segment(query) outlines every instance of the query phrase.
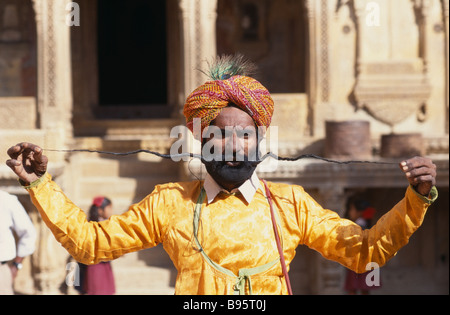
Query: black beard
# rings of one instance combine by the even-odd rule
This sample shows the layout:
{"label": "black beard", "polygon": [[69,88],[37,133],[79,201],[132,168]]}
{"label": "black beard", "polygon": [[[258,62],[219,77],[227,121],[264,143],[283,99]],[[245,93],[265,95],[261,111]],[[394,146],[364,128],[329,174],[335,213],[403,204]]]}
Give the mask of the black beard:
{"label": "black beard", "polygon": [[229,191],[240,186],[247,180],[251,177],[257,166],[259,162],[252,161],[248,161],[248,157],[245,157],[245,160],[240,162],[236,166],[232,166],[227,163],[224,158],[220,161],[208,161],[202,160],[205,165],[206,169],[213,179],[221,186]]}

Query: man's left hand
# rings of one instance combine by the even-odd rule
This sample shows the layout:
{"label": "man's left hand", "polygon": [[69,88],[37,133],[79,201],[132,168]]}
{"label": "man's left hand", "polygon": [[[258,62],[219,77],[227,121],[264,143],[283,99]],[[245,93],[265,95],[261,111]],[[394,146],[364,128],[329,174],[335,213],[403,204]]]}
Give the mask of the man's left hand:
{"label": "man's left hand", "polygon": [[405,174],[410,184],[415,188],[417,192],[424,196],[428,196],[430,192],[432,187],[436,185],[436,166],[431,159],[423,157],[415,157],[401,162],[399,165],[401,169]]}

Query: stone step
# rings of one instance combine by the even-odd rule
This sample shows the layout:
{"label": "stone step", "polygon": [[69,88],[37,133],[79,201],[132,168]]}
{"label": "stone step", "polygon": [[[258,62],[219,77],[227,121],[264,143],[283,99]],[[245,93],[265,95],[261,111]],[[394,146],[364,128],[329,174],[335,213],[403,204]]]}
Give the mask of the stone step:
{"label": "stone step", "polygon": [[176,276],[172,269],[168,269],[159,267],[145,266],[115,266],[113,263],[113,270],[116,287],[116,294],[121,295],[173,295]]}
{"label": "stone step", "polygon": [[128,294],[142,294],[159,295],[174,294],[174,289],[177,272],[169,257],[161,245],[151,248],[127,254],[113,261],[112,265],[116,283],[117,294],[125,295]]}
{"label": "stone step", "polygon": [[[173,295],[175,290],[176,270],[168,268],[138,265],[136,266],[132,265],[126,266],[120,265],[118,266],[114,263],[117,261],[111,261],[116,290],[116,295]],[[73,287],[69,287],[67,294],[72,295],[78,295],[78,293]]]}

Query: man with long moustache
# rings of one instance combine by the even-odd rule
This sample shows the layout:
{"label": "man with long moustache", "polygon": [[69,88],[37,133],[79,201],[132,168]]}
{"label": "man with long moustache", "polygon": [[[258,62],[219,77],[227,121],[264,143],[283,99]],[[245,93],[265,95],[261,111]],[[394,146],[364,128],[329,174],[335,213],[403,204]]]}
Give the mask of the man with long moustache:
{"label": "man with long moustache", "polygon": [[[240,58],[219,58],[210,71],[212,79],[199,87],[187,98],[184,111],[188,127],[192,130],[194,118],[201,118],[201,135],[207,135],[202,144],[224,150],[213,159],[204,162],[208,173],[204,181],[170,183],[156,186],[153,192],[122,215],[114,215],[108,221],[88,222],[83,211],[69,200],[47,172],[47,160],[39,146],[22,142],[10,148],[7,164],[17,175],[46,223],[62,246],[78,261],[85,264],[95,264],[117,258],[127,253],[155,246],[161,243],[173,262],[178,272],[175,289],[175,294],[286,294],[291,293],[286,271],[295,255],[297,246],[305,245],[319,252],[326,258],[337,262],[357,272],[365,272],[367,263],[383,265],[404,245],[421,224],[428,207],[438,197],[435,185],[436,167],[429,158],[414,157],[399,164],[409,183],[403,198],[369,230],[363,230],[352,221],[340,218],[336,212],[324,209],[299,186],[260,181],[255,172],[257,162],[248,157],[257,155],[259,138],[257,127],[269,127],[274,107],[273,100],[265,87],[246,73],[246,63]],[[223,137],[208,131],[209,125],[221,131]],[[234,154],[225,155],[226,149]]]}

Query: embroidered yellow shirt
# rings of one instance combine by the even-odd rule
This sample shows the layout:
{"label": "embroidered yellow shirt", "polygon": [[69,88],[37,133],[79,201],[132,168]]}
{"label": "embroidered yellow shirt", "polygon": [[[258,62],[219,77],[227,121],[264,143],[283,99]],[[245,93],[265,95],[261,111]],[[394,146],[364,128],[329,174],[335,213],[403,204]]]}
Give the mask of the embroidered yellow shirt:
{"label": "embroidered yellow shirt", "polygon": [[[78,261],[85,264],[92,264],[117,258],[127,253],[155,246],[161,243],[173,262],[178,272],[175,290],[175,294],[234,294],[236,287],[236,277],[222,272],[211,265],[199,251],[193,236],[193,220],[195,208],[203,183],[199,181],[172,183],[156,186],[153,192],[122,215],[114,215],[109,220],[100,222],[87,222],[85,213],[68,199],[58,185],[46,174],[40,181],[26,188],[43,219],[61,245]],[[363,230],[350,220],[340,218],[336,212],[324,209],[318,204],[299,186],[268,182],[275,210],[278,214],[284,255],[288,268],[295,255],[297,246],[305,245],[319,252],[326,258],[337,262],[357,272],[365,272],[366,263],[374,262],[382,266],[406,243],[412,234],[421,224],[428,207],[437,197],[437,191],[434,187],[430,199],[420,196],[410,186],[406,191],[405,197],[390,211],[382,217],[371,230]],[[208,257],[218,265],[238,275],[240,270],[270,264],[279,257],[271,221],[269,203],[259,188],[250,203],[245,202],[241,194],[228,195],[220,192],[211,204],[204,200],[201,209],[197,238]],[[251,276],[252,294],[288,294],[280,263],[276,263],[267,270]],[[244,292],[249,293],[248,283]]]}

